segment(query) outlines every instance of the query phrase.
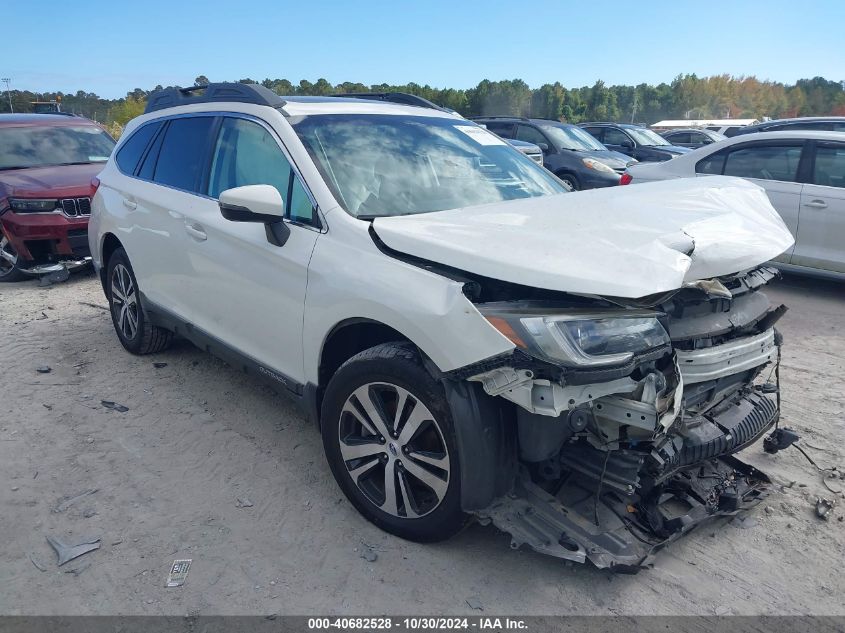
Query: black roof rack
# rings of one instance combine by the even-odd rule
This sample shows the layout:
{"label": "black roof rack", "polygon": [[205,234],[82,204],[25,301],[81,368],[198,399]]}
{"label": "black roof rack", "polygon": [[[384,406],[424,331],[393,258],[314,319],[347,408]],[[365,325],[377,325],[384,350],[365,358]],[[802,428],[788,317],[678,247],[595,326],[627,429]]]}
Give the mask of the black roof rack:
{"label": "black roof rack", "polygon": [[333,97],[352,98],[383,101],[400,104],[428,108],[450,113],[454,111],[438,105],[420,96],[408,93],[398,92],[367,92],[363,93],[346,93],[327,95]]}
{"label": "black roof rack", "polygon": [[269,106],[276,108],[284,106],[285,101],[273,91],[259,84],[249,83],[213,83],[206,85],[201,85],[185,88],[172,87],[153,92],[148,96],[145,114],[167,108],[196,103],[235,102]]}
{"label": "black roof rack", "polygon": [[483,115],[479,116],[471,117],[472,120],[481,119],[510,119],[526,121],[530,121],[529,117],[525,117],[517,115]]}

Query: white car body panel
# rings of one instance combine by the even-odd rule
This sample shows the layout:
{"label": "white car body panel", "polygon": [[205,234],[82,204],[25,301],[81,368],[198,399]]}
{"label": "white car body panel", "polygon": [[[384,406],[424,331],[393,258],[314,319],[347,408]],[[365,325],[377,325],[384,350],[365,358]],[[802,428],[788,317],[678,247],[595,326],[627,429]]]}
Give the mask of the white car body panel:
{"label": "white car body panel", "polygon": [[[622,191],[614,188],[528,199],[425,214],[375,219],[374,229],[387,246],[397,251],[484,276],[523,285],[572,293],[635,298],[679,288],[684,282],[711,278],[749,268],[776,256],[792,246],[792,237],[760,188],[741,179],[717,177],[701,182],[666,182]],[[685,255],[695,242],[692,256]]]}
{"label": "white car body panel", "polygon": [[[764,188],[772,204],[794,237],[795,245],[772,260],[794,272],[809,272],[840,277],[845,271],[845,191],[840,187],[752,178],[745,179]],[[640,163],[629,167],[627,171],[633,179],[631,184],[640,184],[673,179],[701,177],[710,178],[715,176],[696,173],[696,164],[708,156],[731,146],[763,141],[788,141],[805,140],[845,142],[845,134],[838,132],[799,131],[769,132],[741,135],[712,144],[664,163]]]}

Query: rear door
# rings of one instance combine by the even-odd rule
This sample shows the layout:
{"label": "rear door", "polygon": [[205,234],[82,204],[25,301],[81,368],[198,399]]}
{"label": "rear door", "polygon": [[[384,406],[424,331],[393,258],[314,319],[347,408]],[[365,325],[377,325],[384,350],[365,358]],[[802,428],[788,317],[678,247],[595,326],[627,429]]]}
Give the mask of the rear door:
{"label": "rear door", "polygon": [[[302,332],[308,264],[321,228],[315,204],[273,130],[261,121],[244,115],[223,116],[211,153],[198,204],[185,214],[183,231],[187,236],[187,251],[195,281],[186,291],[194,321],[213,337],[257,362],[290,388],[303,381]],[[286,222],[292,232],[282,247],[269,243],[263,223],[230,222],[222,217],[218,205],[219,193],[228,189],[251,184],[267,184],[276,187],[285,202]]]}
{"label": "rear door", "polygon": [[[801,194],[804,186],[799,180],[799,170],[803,154],[804,141],[800,140],[788,141],[763,141],[744,143],[732,146],[726,153],[722,171],[724,175],[743,177],[759,185],[765,189],[770,201],[796,239],[799,231],[799,214]],[[780,262],[789,263],[795,247],[776,258]]]}
{"label": "rear door", "polygon": [[822,141],[817,141],[810,160],[809,181],[804,187],[801,195],[800,222],[792,264],[845,273],[845,143]]}
{"label": "rear door", "polygon": [[149,301],[183,318],[189,318],[190,307],[186,300],[196,281],[186,249],[185,220],[202,202],[197,193],[216,121],[214,116],[191,115],[174,117],[162,123],[156,136],[149,145],[133,178],[129,179],[122,192],[124,199],[122,204],[127,210],[128,234],[121,237],[133,266],[141,290]]}

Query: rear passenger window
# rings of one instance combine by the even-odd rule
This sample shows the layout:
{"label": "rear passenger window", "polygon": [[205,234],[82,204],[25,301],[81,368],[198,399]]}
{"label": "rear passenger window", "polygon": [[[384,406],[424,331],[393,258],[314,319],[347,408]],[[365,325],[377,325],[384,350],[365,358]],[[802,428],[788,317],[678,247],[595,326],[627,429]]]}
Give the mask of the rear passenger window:
{"label": "rear passenger window", "polygon": [[[674,144],[679,143],[690,143],[691,135],[687,132],[678,132],[665,137],[667,141]],[[696,142],[699,139],[695,139]]]}
{"label": "rear passenger window", "polygon": [[585,130],[599,141],[602,141],[603,129],[598,127],[584,127]]}
{"label": "rear passenger window", "polygon": [[155,182],[189,191],[198,191],[198,178],[202,172],[211,128],[214,122],[214,117],[190,117],[188,118],[175,118],[170,121],[160,148],[153,178]]}
{"label": "rear passenger window", "polygon": [[505,138],[513,138],[514,123],[504,122],[485,121],[484,124],[488,130],[496,134]]}
{"label": "rear passenger window", "polygon": [[822,145],[816,147],[816,154],[813,172],[813,183],[819,185],[837,187],[841,188],[845,187],[845,146],[826,146]]}
{"label": "rear passenger window", "polygon": [[221,192],[234,187],[257,184],[268,184],[276,187],[284,200],[286,198],[291,170],[289,163],[273,136],[259,124],[236,118],[225,118],[221,127],[213,156],[209,180],[208,195],[217,198]]}
{"label": "rear passenger window", "polygon": [[767,145],[748,146],[732,151],[727,156],[723,173],[726,175],[767,180],[788,181],[795,181],[802,150],[802,146],[790,145]]}
{"label": "rear passenger window", "polygon": [[133,175],[144,152],[149,143],[160,126],[160,122],[154,122],[143,125],[132,134],[122,145],[116,155],[116,161],[120,171],[128,175]]}

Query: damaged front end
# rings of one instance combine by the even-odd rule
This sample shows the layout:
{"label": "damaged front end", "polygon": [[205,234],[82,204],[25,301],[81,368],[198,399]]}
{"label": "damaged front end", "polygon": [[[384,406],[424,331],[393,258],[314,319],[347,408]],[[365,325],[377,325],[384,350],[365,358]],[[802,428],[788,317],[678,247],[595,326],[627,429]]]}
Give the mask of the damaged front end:
{"label": "damaged front end", "polygon": [[730,456],[762,437],[779,421],[778,367],[781,338],[774,325],[787,308],[773,305],[759,289],[778,273],[763,266],[740,274],[689,284],[677,291],[638,300],[557,296],[555,300],[476,298],[476,305],[488,321],[515,344],[515,352],[452,373],[451,378],[479,383],[487,395],[511,402],[517,460],[511,489],[484,507],[466,508],[511,534],[513,548],[525,544],[540,552],[619,571],[633,571],[648,565],[658,549],[709,519],[737,513],[758,503],[766,494],[766,476]]}

